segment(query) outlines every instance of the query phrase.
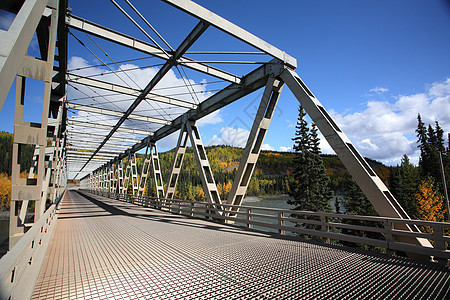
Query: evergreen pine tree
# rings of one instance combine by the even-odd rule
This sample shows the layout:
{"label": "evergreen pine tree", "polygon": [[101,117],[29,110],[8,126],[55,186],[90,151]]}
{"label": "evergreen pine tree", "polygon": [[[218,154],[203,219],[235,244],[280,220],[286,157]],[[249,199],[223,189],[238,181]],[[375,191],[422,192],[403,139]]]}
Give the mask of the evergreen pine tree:
{"label": "evergreen pine tree", "polygon": [[442,128],[441,128],[437,120],[435,123],[435,132],[436,136],[435,141],[435,147],[438,152],[444,153],[445,151],[444,140],[444,136],[443,138],[444,132]]}
{"label": "evergreen pine tree", "polygon": [[[352,177],[347,184],[346,191],[342,200],[343,206],[347,214],[355,215],[372,216],[377,216],[376,212],[369,200],[368,200]],[[342,228],[342,233],[364,237],[380,239],[382,234],[374,232],[366,232],[358,230]],[[343,223],[353,225],[373,227],[374,226],[382,228],[383,224],[376,224],[373,222],[361,220],[344,219]],[[357,246],[364,249],[371,249],[371,246],[359,245],[354,244],[356,243],[346,242],[341,242],[345,245],[352,246]]]}
{"label": "evergreen pine tree", "polygon": [[419,163],[420,177],[423,179],[431,178],[437,185],[440,192],[443,193],[442,176],[440,169],[440,163],[439,152],[443,153],[444,157],[446,157],[443,135],[444,133],[437,120],[435,123],[435,129],[429,124],[427,129],[423,123],[419,113],[418,118],[418,127],[416,131],[418,139],[418,146],[420,149],[420,156]]}
{"label": "evergreen pine tree", "polygon": [[295,199],[287,201],[289,204],[296,205],[296,210],[324,211],[331,212],[330,201],[333,196],[333,192],[329,187],[329,181],[320,153],[319,140],[317,132],[317,127],[313,124],[311,130],[305,118],[306,114],[300,105],[299,112],[296,128],[296,135],[293,139],[294,143],[293,149],[297,154],[294,160],[296,166],[294,172],[294,185],[291,189],[291,196]]}
{"label": "evergreen pine tree", "polygon": [[322,159],[320,155],[321,154],[320,147],[320,140],[318,136],[318,131],[317,126],[313,123],[311,127],[311,141],[312,145],[311,150],[314,160],[314,169],[315,173],[314,177],[316,180],[317,189],[316,193],[317,201],[319,205],[319,211],[323,211],[330,212],[331,208],[330,202],[334,195],[334,193],[330,187],[330,181],[328,176]]}
{"label": "evergreen pine tree", "polygon": [[[429,157],[430,149],[428,141],[427,131],[424,123],[422,122],[420,114],[418,114],[418,126],[416,130],[418,141],[418,146],[420,150],[419,166],[421,175],[422,175],[427,172],[426,171],[426,165],[429,161]],[[425,165],[425,170],[424,168]]]}
{"label": "evergreen pine tree", "polygon": [[405,154],[402,158],[400,166],[397,166],[396,171],[392,176],[390,182],[390,189],[394,196],[399,202],[408,214],[410,216],[416,215],[416,211],[415,194],[416,194],[419,181],[419,175],[418,170],[409,160],[408,156]]}

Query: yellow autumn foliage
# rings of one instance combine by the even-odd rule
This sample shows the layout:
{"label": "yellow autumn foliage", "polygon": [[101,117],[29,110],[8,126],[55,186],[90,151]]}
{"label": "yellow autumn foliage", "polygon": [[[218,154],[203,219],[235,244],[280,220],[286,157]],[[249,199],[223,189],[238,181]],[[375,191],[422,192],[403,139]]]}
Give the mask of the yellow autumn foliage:
{"label": "yellow autumn foliage", "polygon": [[[440,222],[444,221],[444,218],[446,211],[445,207],[443,205],[443,197],[436,192],[432,183],[428,181],[422,180],[419,186],[418,192],[416,193],[417,205],[417,218],[422,220]],[[421,228],[424,232],[432,233],[431,227],[426,226]]]}
{"label": "yellow autumn foliage", "polygon": [[11,181],[9,177],[8,177],[6,173],[1,173],[0,176],[0,208],[4,209],[5,208],[9,208],[10,206],[11,192]]}

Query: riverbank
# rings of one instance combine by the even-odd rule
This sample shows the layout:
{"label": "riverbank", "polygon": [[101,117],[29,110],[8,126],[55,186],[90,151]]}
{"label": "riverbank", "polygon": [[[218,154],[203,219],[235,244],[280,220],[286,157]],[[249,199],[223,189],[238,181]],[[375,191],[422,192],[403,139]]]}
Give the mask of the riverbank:
{"label": "riverbank", "polygon": [[9,220],[9,216],[10,212],[9,210],[4,210],[6,211],[0,211],[0,221],[2,221]]}

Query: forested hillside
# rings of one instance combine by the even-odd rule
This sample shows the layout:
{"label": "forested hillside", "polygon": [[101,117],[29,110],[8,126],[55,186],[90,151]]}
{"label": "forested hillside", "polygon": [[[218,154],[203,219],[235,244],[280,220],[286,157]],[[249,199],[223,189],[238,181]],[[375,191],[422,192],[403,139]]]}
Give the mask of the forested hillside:
{"label": "forested hillside", "polygon": [[[290,152],[262,151],[257,164],[255,172],[250,182],[247,194],[256,196],[288,194],[293,181],[294,159],[295,154]],[[222,198],[227,197],[230,190],[244,149],[227,146],[214,146],[205,148],[220,193]],[[177,187],[177,196],[184,199],[201,200],[205,197],[201,186],[201,182],[192,150],[188,147]],[[332,155],[324,155],[323,159],[330,179],[330,186],[336,193],[343,193],[350,176],[338,158]],[[5,132],[0,132],[0,151],[1,155],[0,164],[0,178],[3,194],[8,190],[6,186],[10,184],[12,148],[13,135]],[[174,150],[159,153],[164,182],[167,182],[174,155]],[[29,170],[34,149],[30,144],[22,148],[22,156],[23,162],[21,172]],[[387,184],[391,169],[370,159],[369,163]],[[149,178],[147,195],[154,195],[154,183]],[[138,171],[140,175],[144,154],[137,154]],[[9,193],[1,196],[5,207]]]}
{"label": "forested hillside", "polygon": [[[256,166],[255,172],[250,182],[247,194],[257,196],[287,194],[293,181],[292,173],[295,167],[294,162],[295,153],[288,152],[262,151]],[[222,198],[227,197],[231,187],[244,149],[227,146],[214,146],[206,148],[207,155],[217,184]],[[177,188],[178,192],[176,196],[187,199],[202,199],[204,195],[201,187],[201,183],[194,156],[193,151],[188,148],[185,157]],[[337,193],[343,193],[348,183],[350,176],[337,156],[333,155],[324,155],[322,156],[330,181],[330,187]],[[164,182],[167,182],[171,166],[174,156],[174,150],[162,153],[159,153]],[[392,169],[372,160],[369,159],[369,163],[375,170],[383,180],[387,183]],[[138,171],[140,170],[143,162],[144,154],[137,154]],[[154,187],[150,179],[148,193],[150,195],[154,195]]]}

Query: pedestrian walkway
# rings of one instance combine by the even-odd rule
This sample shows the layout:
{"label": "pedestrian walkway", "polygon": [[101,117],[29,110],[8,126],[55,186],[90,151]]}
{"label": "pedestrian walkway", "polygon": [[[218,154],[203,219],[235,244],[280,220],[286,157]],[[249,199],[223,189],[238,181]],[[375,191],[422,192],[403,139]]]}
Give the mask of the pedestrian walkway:
{"label": "pedestrian walkway", "polygon": [[169,213],[80,192],[68,191],[62,204],[58,220],[32,298],[37,299],[295,299],[348,299],[352,298],[377,299],[450,299],[450,268],[431,263],[423,263],[408,259],[382,255],[342,247],[295,240]]}

